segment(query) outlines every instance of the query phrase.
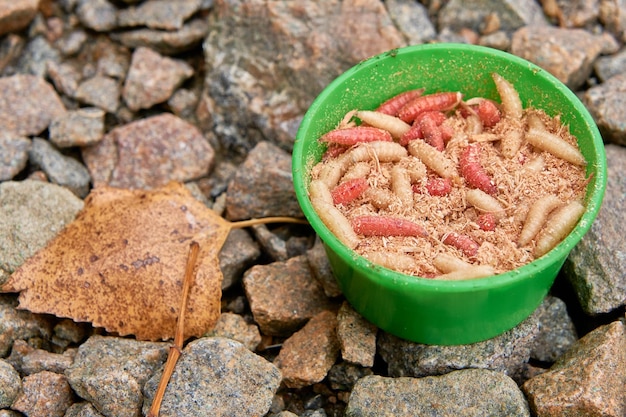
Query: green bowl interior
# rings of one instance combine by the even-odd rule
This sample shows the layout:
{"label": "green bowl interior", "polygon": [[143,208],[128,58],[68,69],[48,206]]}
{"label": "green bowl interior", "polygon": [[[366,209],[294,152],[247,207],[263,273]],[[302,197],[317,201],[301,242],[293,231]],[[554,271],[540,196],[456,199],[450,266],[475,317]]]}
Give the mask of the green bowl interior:
{"label": "green bowl interior", "polygon": [[[567,255],[589,229],[600,207],[606,184],[606,160],[601,136],[591,116],[577,97],[563,84],[543,69],[518,57],[494,49],[464,44],[434,44],[408,47],[390,51],[363,61],[337,78],[313,102],[300,125],[293,151],[293,170],[296,195],[307,219],[325,244],[331,258],[337,257],[363,272],[381,288],[403,287],[400,291],[427,291],[439,293],[464,293],[508,288],[520,281],[543,274],[549,274],[546,292]],[[427,93],[442,91],[462,91],[465,98],[484,97],[500,100],[490,74],[494,72],[499,73],[516,87],[524,106],[542,109],[552,116],[560,115],[562,121],[578,139],[580,148],[588,163],[587,174],[592,175],[586,197],[586,211],[574,231],[554,249],[532,263],[500,275],[474,280],[448,282],[407,276],[385,268],[377,267],[344,246],[323,224],[312,207],[307,192],[311,167],[320,160],[325,147],[317,141],[318,137],[335,127],[347,112],[354,109],[374,109],[385,100],[403,91],[424,87]]]}

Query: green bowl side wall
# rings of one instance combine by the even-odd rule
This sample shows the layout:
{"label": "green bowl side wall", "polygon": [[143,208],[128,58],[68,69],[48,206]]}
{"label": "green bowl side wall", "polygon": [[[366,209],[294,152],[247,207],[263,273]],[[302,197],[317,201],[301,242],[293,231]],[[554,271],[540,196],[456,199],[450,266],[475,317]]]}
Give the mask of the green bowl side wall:
{"label": "green bowl side wall", "polygon": [[[557,79],[536,65],[509,54],[488,48],[458,44],[434,44],[414,46],[390,51],[362,62],[333,81],[315,100],[304,117],[297,135],[293,153],[293,171],[296,194],[305,215],[326,246],[331,266],[348,301],[366,318],[382,329],[403,338],[423,343],[448,345],[469,343],[487,339],[512,328],[533,312],[545,296],[569,252],[589,229],[599,210],[606,185],[606,160],[601,136],[591,116],[575,95]],[[587,173],[592,175],[586,198],[587,210],[573,232],[552,251],[532,263],[504,274],[478,280],[447,282],[407,276],[372,264],[342,245],[320,220],[310,204],[307,191],[310,169],[319,160],[325,148],[316,139],[334,127],[348,111],[355,109],[374,109],[387,98],[406,90],[425,87],[427,93],[439,91],[462,91],[467,98],[480,96],[499,100],[491,75],[496,71],[515,85],[524,105],[542,109],[552,116],[560,115],[562,121],[578,139],[580,148],[588,163]]]}

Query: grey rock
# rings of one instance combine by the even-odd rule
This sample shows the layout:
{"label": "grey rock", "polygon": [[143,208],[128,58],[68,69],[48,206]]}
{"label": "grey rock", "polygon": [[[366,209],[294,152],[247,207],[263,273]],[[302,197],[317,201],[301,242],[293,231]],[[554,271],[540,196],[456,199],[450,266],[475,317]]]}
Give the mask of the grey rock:
{"label": "grey rock", "polygon": [[131,7],[121,10],[118,14],[118,24],[123,27],[130,26],[146,26],[152,29],[177,30],[181,28],[184,22],[201,8],[202,4],[202,0],[182,0],[175,3],[165,0],[152,0],[141,3],[138,7]]}
{"label": "grey rock", "polygon": [[333,390],[351,391],[355,383],[360,379],[366,376],[374,374],[371,368],[358,365],[346,362],[339,362],[332,366],[328,373],[328,380]]}
{"label": "grey rock", "polygon": [[0,181],[12,180],[17,174],[25,168],[28,161],[28,156],[31,145],[31,141],[27,138],[5,133],[0,131]]}
{"label": "grey rock", "polygon": [[550,417],[570,416],[597,416],[620,417],[626,415],[626,397],[623,390],[626,385],[626,325],[622,319],[595,329],[583,337],[552,366],[549,371],[530,379],[523,384],[522,388],[535,415]]}
{"label": "grey rock", "polygon": [[270,140],[284,149],[291,149],[302,116],[312,101],[326,85],[351,66],[368,57],[406,44],[400,32],[395,28],[382,2],[375,0],[360,1],[357,7],[346,7],[342,1],[332,0],[323,2],[278,2],[264,3],[218,2],[209,17],[211,32],[203,45],[206,65],[204,104],[212,119],[212,127],[225,149],[235,154],[244,155],[260,141]]}
{"label": "grey rock", "polygon": [[573,1],[569,0],[556,0],[555,2],[558,6],[559,12],[559,16],[556,17],[557,23],[561,26],[570,28],[575,27],[581,28],[592,25],[598,21],[600,5],[601,1],[595,0],[577,0]]}
{"label": "grey rock", "polygon": [[106,417],[97,411],[95,407],[89,403],[85,402],[76,403],[69,407],[64,417]]}
{"label": "grey rock", "polygon": [[[281,376],[277,368],[265,359],[253,353],[238,342],[223,338],[201,338],[190,343],[186,346],[170,380],[162,402],[160,413],[161,417],[195,416],[202,417],[207,416],[207,409],[214,416],[263,416],[268,412],[274,395],[279,387]],[[148,382],[144,389],[146,400],[144,404],[144,414],[148,410],[161,375],[158,371]]]}
{"label": "grey rock", "polygon": [[58,147],[62,148],[76,146],[86,146],[94,144],[101,140],[104,134],[104,120],[105,112],[101,109],[88,107],[76,110],[72,110],[63,115],[53,119],[49,127],[49,131],[50,141]]}
{"label": "grey rock", "polygon": [[71,386],[78,396],[88,401],[101,413],[106,416],[135,417],[140,413],[144,398],[141,390],[144,385],[155,372],[165,361],[169,345],[166,343],[144,342],[121,338],[97,336],[91,337],[79,347],[74,363],[67,369],[65,373]]}
{"label": "grey rock", "polygon": [[594,64],[594,70],[600,81],[604,82],[616,75],[626,72],[626,49],[624,49],[613,55],[599,57]]}
{"label": "grey rock", "polygon": [[502,373],[480,369],[467,369],[452,372],[443,376],[419,378],[387,378],[379,376],[367,376],[358,381],[351,394],[345,414],[346,417],[363,417],[389,415],[400,417],[435,415],[443,417],[455,417],[460,415],[468,417],[497,416],[516,417],[531,416],[526,400],[514,381]]}
{"label": "grey rock", "polygon": [[589,77],[592,71],[594,61],[606,47],[606,39],[601,36],[595,35],[581,29],[566,29],[547,26],[536,27],[526,26],[516,31],[512,36],[511,52],[518,56],[536,64],[549,72],[573,90],[580,88]]}
{"label": "grey rock", "polygon": [[130,48],[147,47],[166,55],[172,55],[187,51],[199,45],[207,34],[209,30],[209,25],[204,18],[195,18],[184,24],[181,29],[173,31],[167,31],[152,29],[140,29],[111,33],[111,38]]}
{"label": "grey rock", "polygon": [[65,376],[64,375],[46,371],[43,371],[38,373],[24,377],[22,383],[22,390],[17,398],[14,402],[11,407],[25,414],[30,417],[63,417],[66,411],[72,403],[73,398],[73,394]]}
{"label": "grey rock", "polygon": [[40,77],[32,75],[15,75],[0,78],[0,130],[21,136],[37,135],[47,128],[52,119],[64,113],[66,109],[53,87]]}
{"label": "grey rock", "polygon": [[38,10],[39,0],[26,0],[18,2],[5,1],[0,4],[0,37],[10,32],[15,32],[27,27],[36,15]]}
{"label": "grey rock", "polygon": [[29,154],[30,156],[30,161],[44,171],[50,180],[54,183],[66,187],[79,197],[83,198],[88,194],[89,190],[90,176],[86,167],[77,160],[69,156],[65,156],[48,141],[40,138],[34,138]]}
{"label": "grey rock", "polygon": [[71,56],[75,55],[80,52],[83,46],[89,39],[87,34],[84,30],[80,29],[75,29],[64,35],[53,44],[65,56]]}
{"label": "grey rock", "polygon": [[390,17],[395,22],[399,29],[406,38],[409,44],[414,45],[424,43],[433,40],[436,36],[436,30],[429,17],[427,8],[420,3],[410,0],[392,0],[385,2]]}
{"label": "grey rock", "polygon": [[478,41],[479,45],[493,48],[505,51],[507,51],[510,49],[511,41],[509,34],[504,31],[500,30],[486,35],[481,36]]}
{"label": "grey rock", "polygon": [[583,96],[583,101],[593,116],[605,140],[620,145],[626,145],[626,126],[624,123],[626,116],[626,100],[623,93],[626,92],[626,74],[622,73],[614,76],[600,84],[587,90]]}
{"label": "grey rock", "polygon": [[45,371],[47,371],[59,374],[63,374],[68,367],[73,363],[76,351],[75,349],[68,349],[61,354],[59,353],[54,353],[41,349],[35,349],[21,358],[21,362],[20,371],[25,375],[29,375]]}
{"label": "grey rock", "polygon": [[327,417],[327,415],[326,411],[322,408],[314,410],[306,410],[299,416],[302,417]]}
{"label": "grey rock", "polygon": [[110,113],[115,113],[120,104],[121,87],[118,81],[110,77],[102,75],[97,75],[83,81],[78,85],[74,98],[85,104],[98,107]]}
{"label": "grey rock", "polygon": [[337,328],[337,334],[340,344],[342,357],[345,361],[361,365],[365,367],[371,367],[374,363],[374,357],[376,353],[376,335],[378,330],[376,326],[369,322],[361,316],[345,300],[338,312],[337,319],[338,323]]}
{"label": "grey rock", "polygon": [[2,409],[4,410],[0,410],[0,417],[23,417],[23,414],[20,413],[16,411],[8,410],[6,410]]}
{"label": "grey rock", "polygon": [[599,13],[599,19],[605,29],[614,35],[615,37],[623,42],[626,41],[626,14],[622,12],[626,9],[626,0],[600,0],[599,5],[600,8]]}
{"label": "grey rock", "polygon": [[116,28],[117,24],[117,9],[113,4],[106,0],[79,0],[76,9],[76,13],[81,23],[85,26],[98,32],[105,32]]}
{"label": "grey rock", "polygon": [[187,118],[192,117],[199,99],[199,94],[193,90],[182,88],[178,88],[166,102],[173,113],[180,117]]}
{"label": "grey rock", "polygon": [[252,226],[255,239],[260,245],[264,253],[268,255],[273,261],[284,261],[290,258],[287,248],[286,242],[278,236],[270,231],[267,226],[262,224]]}
{"label": "grey rock", "polygon": [[68,190],[57,185],[36,181],[27,180],[19,182],[5,182],[0,184],[0,284],[4,284],[7,278],[27,259],[40,249],[71,221],[83,206],[83,202]]}
{"label": "grey rock", "polygon": [[167,101],[171,96],[174,90],[180,86],[186,79],[192,76],[194,72],[192,67],[183,61],[162,56],[148,48],[140,47],[135,50],[132,56],[131,64],[122,91],[122,95],[129,108],[134,111],[149,108],[156,104]]}
{"label": "grey rock", "polygon": [[243,284],[255,321],[259,326],[263,334],[287,336],[302,326],[315,315],[330,308],[332,304],[325,295],[321,286],[312,276],[305,256],[296,256],[284,262],[276,262],[266,265],[255,265],[244,273]]}
{"label": "grey rock", "polygon": [[60,93],[73,98],[75,95],[82,77],[81,73],[73,65],[66,63],[58,63],[51,61],[47,61],[46,74]]}
{"label": "grey rock", "polygon": [[291,155],[272,144],[264,141],[260,143],[251,151],[246,159],[239,167],[228,187],[226,203],[226,217],[230,220],[237,220],[275,216],[282,216],[303,217],[302,212],[298,204],[293,187],[293,179],[291,169]]}
{"label": "grey rock", "polygon": [[16,309],[18,303],[16,299],[13,295],[0,294],[0,357],[5,357],[12,347],[16,340],[32,340],[36,339],[49,338],[52,332],[52,325],[49,319],[44,316],[34,314],[27,311]]}
{"label": "grey rock", "polygon": [[407,341],[396,337],[385,332],[379,332],[378,343],[378,352],[388,365],[388,375],[395,377],[410,376],[419,377],[444,374],[456,370],[468,368],[482,368],[502,372],[514,379],[519,380],[522,374],[524,363],[528,361],[534,342],[539,330],[537,316],[533,314],[517,326],[507,332],[488,340],[466,345],[446,346],[421,344]]}
{"label": "grey rock", "polygon": [[134,122],[119,126],[108,132],[98,144],[82,149],[82,156],[91,174],[94,186],[106,184],[114,187],[148,189],[164,185],[171,181],[188,181],[207,174],[213,163],[215,152],[203,135],[195,126],[169,113],[164,113],[138,120]]}
{"label": "grey rock", "polygon": [[552,363],[573,345],[578,339],[577,333],[574,324],[568,314],[566,305],[561,299],[551,296],[547,296],[537,310],[537,316],[539,324],[539,331],[530,357],[539,361]]}
{"label": "grey rock", "polygon": [[4,360],[0,359],[0,408],[9,408],[16,398],[21,390],[21,381],[20,376],[16,370],[9,363]]}
{"label": "grey rock", "polygon": [[85,337],[87,333],[85,323],[80,324],[68,319],[62,319],[55,325],[53,330],[54,332],[53,340],[55,344],[63,347],[72,343],[76,344],[82,341]]}
{"label": "grey rock", "polygon": [[307,259],[314,277],[319,281],[323,288],[327,297],[337,297],[342,294],[338,282],[333,273],[322,241],[317,236],[313,246],[306,253]]}
{"label": "grey rock", "polygon": [[581,306],[587,314],[594,315],[612,311],[626,304],[626,275],[623,268],[626,263],[626,243],[624,239],[626,232],[626,227],[623,222],[615,220],[623,217],[623,211],[626,206],[626,178],[623,173],[626,168],[626,148],[610,144],[605,146],[608,166],[607,185],[604,199],[597,218],[592,225],[589,231],[571,252],[564,265],[564,272],[574,288]]}
{"label": "grey rock", "polygon": [[533,26],[547,24],[540,5],[536,2],[532,0],[524,0],[520,1],[510,0],[451,0],[442,7],[437,16],[440,29],[447,28],[456,31],[464,28],[468,28],[478,31],[486,18],[489,14],[494,14],[498,16],[500,23],[500,29],[507,31],[511,31],[527,25]]}
{"label": "grey rock", "polygon": [[254,324],[247,323],[245,319],[238,314],[230,313],[222,313],[215,326],[206,336],[209,336],[226,338],[238,341],[251,351],[255,351],[261,340],[261,336],[258,327]]}
{"label": "grey rock", "polygon": [[219,256],[220,268],[223,275],[222,286],[222,290],[226,290],[240,281],[245,270],[252,266],[261,254],[259,246],[250,236],[247,231],[240,229],[234,229],[229,234],[220,252]]}
{"label": "grey rock", "polygon": [[41,77],[44,77],[46,73],[46,68],[49,62],[60,62],[61,56],[57,49],[56,49],[42,36],[37,36],[28,42],[21,54],[16,64],[18,72],[25,74],[29,74]]}
{"label": "grey rock", "polygon": [[24,47],[25,39],[17,34],[9,34],[0,38],[0,75],[7,75],[14,74],[16,70],[13,65],[17,60]]}

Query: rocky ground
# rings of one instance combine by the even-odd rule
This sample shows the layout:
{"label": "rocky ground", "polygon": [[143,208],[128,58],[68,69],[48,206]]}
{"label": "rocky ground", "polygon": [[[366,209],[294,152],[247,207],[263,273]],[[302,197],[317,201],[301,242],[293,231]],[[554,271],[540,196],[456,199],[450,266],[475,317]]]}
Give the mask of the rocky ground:
{"label": "rocky ground", "polygon": [[[626,3],[619,0],[519,0],[423,1],[335,0],[296,2],[212,0],[25,0],[0,2],[0,283],[76,217],[92,187],[156,188],[172,180],[184,182],[197,198],[229,220],[271,216],[302,216],[292,189],[290,152],[299,123],[311,101],[335,77],[364,58],[396,47],[429,42],[476,43],[511,52],[544,67],[577,93],[596,120],[605,140],[609,171],[606,199],[592,230],[571,253],[550,294],[536,312],[517,327],[494,339],[466,346],[430,346],[403,341],[368,324],[342,298],[319,242],[307,226],[260,226],[232,232],[219,257],[223,278],[222,315],[214,331],[187,344],[163,400],[162,416],[377,416],[381,415],[498,416],[626,416],[626,327],[624,315],[626,296],[624,207],[626,202]],[[0,417],[34,416],[101,417],[145,415],[152,400],[170,344],[118,337],[86,324],[17,309],[16,294],[0,294]]]}

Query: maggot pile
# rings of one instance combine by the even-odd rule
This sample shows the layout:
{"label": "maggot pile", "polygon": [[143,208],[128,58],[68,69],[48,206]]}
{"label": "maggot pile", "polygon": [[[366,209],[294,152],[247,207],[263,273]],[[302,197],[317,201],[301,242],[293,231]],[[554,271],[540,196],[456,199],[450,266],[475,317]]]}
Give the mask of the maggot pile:
{"label": "maggot pile", "polygon": [[423,89],[411,90],[392,97],[374,110],[357,109],[348,113],[334,129],[318,139],[328,147],[321,161],[312,168],[309,195],[313,206],[323,222],[344,244],[375,263],[403,273],[427,278],[450,279],[479,278],[515,269],[546,254],[569,234],[585,211],[583,200],[587,183],[584,166],[586,162],[578,147],[576,139],[558,117],[550,117],[541,109],[523,108],[517,91],[510,82],[494,72],[492,76],[501,102],[479,97],[464,99],[462,92],[441,92],[425,95]]}

